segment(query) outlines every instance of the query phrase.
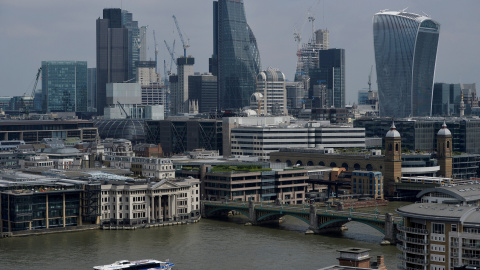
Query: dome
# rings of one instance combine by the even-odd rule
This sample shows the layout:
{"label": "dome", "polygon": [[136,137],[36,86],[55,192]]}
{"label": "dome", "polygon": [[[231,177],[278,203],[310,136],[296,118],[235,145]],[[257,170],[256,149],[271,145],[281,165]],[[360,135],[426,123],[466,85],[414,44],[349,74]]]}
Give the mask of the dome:
{"label": "dome", "polygon": [[395,126],[393,122],[392,121],[392,125],[386,135],[387,139],[389,137],[399,138],[401,137],[399,132],[397,131]]}
{"label": "dome", "polygon": [[441,129],[438,131],[437,136],[450,136],[452,135],[449,129],[448,129],[446,124],[445,121],[444,122]]}

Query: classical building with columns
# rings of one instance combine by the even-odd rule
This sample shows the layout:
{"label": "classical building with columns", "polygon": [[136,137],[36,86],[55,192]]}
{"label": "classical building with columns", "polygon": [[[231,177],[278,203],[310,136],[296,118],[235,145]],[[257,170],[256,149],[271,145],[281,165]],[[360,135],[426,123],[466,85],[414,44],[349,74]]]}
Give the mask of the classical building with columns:
{"label": "classical building with columns", "polygon": [[183,179],[165,179],[158,182],[127,183],[125,182],[110,182],[101,186],[101,224],[115,226],[129,226],[141,224],[145,224],[160,223],[168,221],[184,221],[196,219],[200,216],[200,197],[199,193],[200,187],[200,180],[192,178],[187,178]]}

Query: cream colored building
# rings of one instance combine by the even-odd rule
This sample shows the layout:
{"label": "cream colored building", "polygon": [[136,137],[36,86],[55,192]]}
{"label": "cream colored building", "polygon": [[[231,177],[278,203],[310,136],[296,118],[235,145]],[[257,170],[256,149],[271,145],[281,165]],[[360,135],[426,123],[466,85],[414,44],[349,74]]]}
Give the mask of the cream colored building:
{"label": "cream colored building", "polygon": [[104,225],[117,226],[128,226],[142,224],[149,224],[160,223],[168,221],[185,221],[195,219],[200,216],[200,180],[192,178],[174,180],[169,180],[165,179],[158,182],[148,183],[132,183],[118,182],[105,184],[101,186],[101,223]]}

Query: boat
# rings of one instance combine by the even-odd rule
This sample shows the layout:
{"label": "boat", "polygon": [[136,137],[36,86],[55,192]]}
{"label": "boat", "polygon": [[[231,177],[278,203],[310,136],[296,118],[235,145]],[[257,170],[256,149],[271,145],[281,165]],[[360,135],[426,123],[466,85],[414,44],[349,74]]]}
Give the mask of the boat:
{"label": "boat", "polygon": [[151,259],[145,259],[143,260],[132,261],[126,260],[121,260],[116,262],[112,264],[100,266],[94,266],[93,269],[98,270],[147,270],[160,269],[171,270],[174,265],[167,260],[165,262]]}

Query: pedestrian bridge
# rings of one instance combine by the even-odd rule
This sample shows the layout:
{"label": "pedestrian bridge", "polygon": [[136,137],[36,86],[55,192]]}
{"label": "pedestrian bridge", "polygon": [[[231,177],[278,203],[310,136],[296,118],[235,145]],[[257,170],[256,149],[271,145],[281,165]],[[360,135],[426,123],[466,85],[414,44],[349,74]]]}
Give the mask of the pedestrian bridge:
{"label": "pedestrian bridge", "polygon": [[390,213],[382,213],[375,210],[355,210],[351,209],[345,210],[338,210],[327,208],[318,209],[313,205],[295,205],[256,203],[251,201],[247,202],[233,202],[201,201],[201,216],[206,218],[228,214],[229,211],[234,211],[247,217],[249,222],[253,225],[260,225],[263,223],[271,222],[287,215],[297,218],[301,220],[309,225],[309,229],[315,233],[322,233],[340,230],[343,225],[349,222],[354,221],[362,223],[374,228],[385,235],[384,239],[395,244],[396,228],[397,224],[401,224],[402,219]]}

